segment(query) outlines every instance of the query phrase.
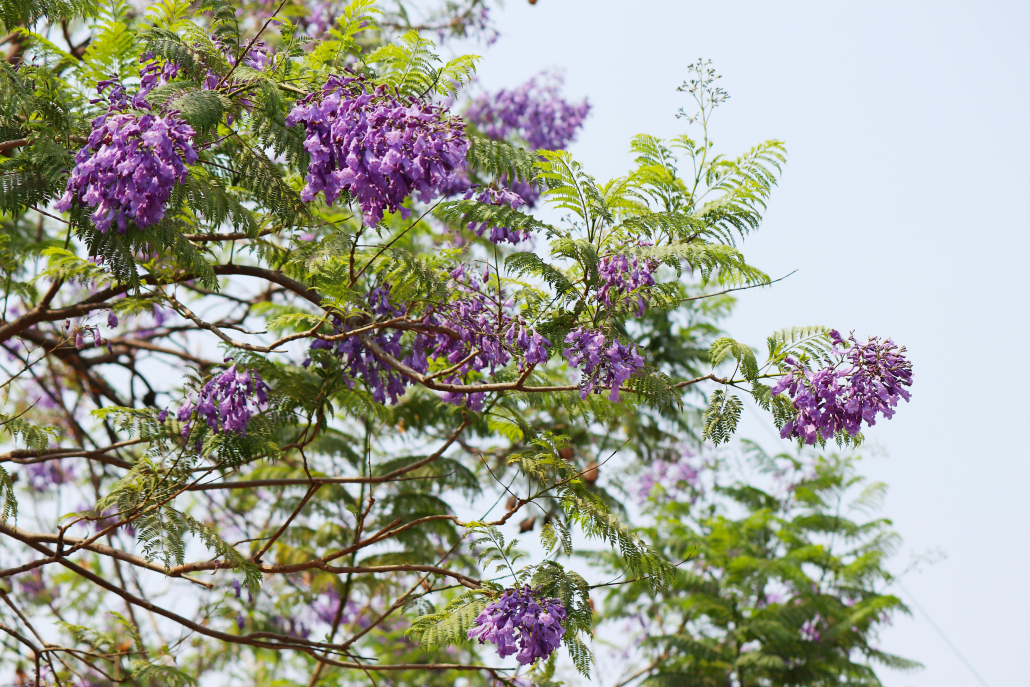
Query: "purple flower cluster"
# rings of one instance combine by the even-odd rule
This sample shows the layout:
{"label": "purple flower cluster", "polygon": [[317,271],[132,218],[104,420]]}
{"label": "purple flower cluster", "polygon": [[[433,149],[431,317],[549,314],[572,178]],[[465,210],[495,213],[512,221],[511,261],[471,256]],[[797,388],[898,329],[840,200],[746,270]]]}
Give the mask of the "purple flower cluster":
{"label": "purple flower cluster", "polygon": [[[526,204],[525,200],[515,192],[504,188],[498,189],[490,187],[483,188],[477,196],[475,187],[467,189],[464,198],[467,200],[475,198],[476,202],[499,206],[508,205],[512,210]],[[513,245],[531,239],[532,233],[527,229],[514,229],[502,226],[491,226],[489,240],[495,243],[507,242]],[[469,222],[467,228],[481,238],[488,226],[485,222],[481,223]]]}
{"label": "purple flower cluster", "polygon": [[[538,364],[546,362],[551,343],[527,324],[520,315],[512,316],[505,312],[504,294],[488,295],[489,267],[481,276],[469,273],[463,263],[452,272],[456,290],[462,294],[460,298],[427,314],[422,323],[428,330],[416,336],[408,362],[414,369],[424,374],[429,370],[428,358],[443,358],[452,366],[457,366],[443,382],[458,384],[471,371],[495,370],[508,364],[515,352],[521,352],[526,364]],[[480,411],[485,394],[475,393],[446,392],[442,397],[444,401],[455,404],[465,403],[470,409]]]}
{"label": "purple flower cluster", "polygon": [[[337,341],[317,340],[309,347],[313,350],[328,350],[343,359],[348,376],[346,380],[349,386],[353,386],[353,379],[360,379],[372,390],[374,401],[384,405],[389,397],[390,404],[395,404],[404,393],[409,380],[380,359],[354,335]],[[369,294],[368,299],[372,311],[376,316],[389,318],[403,315],[403,311],[392,304],[389,298],[389,286],[374,288]],[[402,356],[401,331],[380,329],[369,335],[372,340],[387,353],[398,359]],[[336,318],[333,326],[337,335],[349,331],[345,323]],[[303,364],[306,368],[310,359]]]}
{"label": "purple flower cluster", "polygon": [[65,468],[60,460],[52,460],[39,463],[32,463],[26,466],[29,487],[39,494],[47,491],[52,487],[69,482],[74,479],[74,471],[72,467]]}
{"label": "purple flower cluster", "polygon": [[637,316],[641,316],[650,302],[649,288],[655,285],[652,273],[658,266],[658,261],[653,258],[641,258],[625,254],[613,254],[601,258],[598,269],[600,285],[598,296],[600,301],[610,308],[628,294],[636,293],[638,309]]}
{"label": "purple flower cluster", "polygon": [[685,456],[678,462],[670,462],[662,460],[656,460],[641,473],[637,483],[637,495],[639,502],[643,503],[650,498],[657,497],[655,493],[655,487],[662,486],[660,494],[663,500],[690,501],[692,504],[696,497],[687,495],[681,492],[697,489],[700,485],[700,468],[693,465]]}
{"label": "purple flower cluster", "polygon": [[519,651],[516,658],[520,665],[529,665],[540,659],[546,658],[558,648],[565,631],[563,624],[566,618],[566,611],[559,600],[548,598],[537,599],[540,591],[531,589],[528,585],[522,588],[506,590],[500,599],[489,604],[476,618],[476,626],[468,631],[468,638],[479,640],[480,644],[488,642],[496,645],[498,654],[502,659]]}
{"label": "purple flower cluster", "polygon": [[93,129],[86,146],[79,151],[64,195],[54,207],[61,212],[69,211],[74,200],[96,208],[90,217],[95,225],[103,234],[116,222],[119,233],[125,233],[129,218],[142,228],[155,224],[164,217],[165,205],[175,184],[185,182],[188,172],[186,166],[199,159],[191,144],[195,131],[175,113],[163,115],[109,112],[93,120]]}
{"label": "purple flower cluster", "polygon": [[569,346],[562,351],[572,367],[582,368],[581,398],[585,399],[587,395],[599,385],[610,390],[609,401],[618,402],[620,386],[645,365],[645,361],[639,353],[635,344],[631,348],[616,340],[608,342],[603,332],[585,327],[579,327],[568,334],[564,342]]}
{"label": "purple flower cluster", "polygon": [[176,112],[152,114],[145,97],[153,88],[167,83],[177,75],[178,67],[173,63],[156,64],[149,51],[139,59],[145,65],[139,70],[141,85],[138,92],[130,98],[115,76],[97,83],[99,94],[110,88],[108,112],[94,119],[87,145],[79,150],[65,193],[54,207],[61,212],[69,211],[73,201],[96,208],[91,216],[94,225],[104,234],[115,222],[120,233],[125,233],[130,217],[142,228],[155,224],[163,218],[167,201],[175,184],[184,182],[188,173],[186,165],[196,162],[198,156],[192,145],[195,132]]}
{"label": "purple flower cluster", "polygon": [[854,437],[859,431],[863,420],[870,426],[874,425],[878,413],[890,420],[900,399],[909,400],[911,396],[905,388],[912,385],[912,366],[905,356],[905,348],[896,346],[890,339],[882,341],[877,337],[870,338],[866,343],[858,343],[852,333],[846,342],[835,329],[829,335],[834,346],[830,354],[839,358],[837,364],[812,371],[790,356],[784,362],[791,369],[770,391],[775,396],[787,391],[798,414],[781,429],[782,438],[795,437],[810,445],[843,431]]}
{"label": "purple flower cluster", "polygon": [[800,630],[800,635],[805,641],[816,642],[820,641],[821,636],[818,630],[818,628],[822,621],[821,616],[817,613],[814,617],[805,621]]}
{"label": "purple flower cluster", "polygon": [[[466,374],[488,370],[492,373],[520,354],[519,366],[545,363],[551,343],[536,331],[520,316],[506,314],[495,298],[487,296],[488,275],[468,275],[463,264],[452,272],[455,288],[461,295],[455,301],[433,307],[418,322],[404,327],[415,332],[406,355],[401,344],[402,331],[383,328],[368,336],[385,352],[421,374],[428,374],[431,359],[444,359],[451,369],[441,382],[461,385]],[[396,403],[411,381],[382,361],[355,336],[335,341],[316,340],[310,348],[327,350],[344,359],[350,379],[360,379],[372,390],[374,399],[380,403]],[[374,289],[368,296],[373,315],[387,319],[404,315],[404,310],[390,302],[388,285]],[[446,392],[442,397],[444,401],[479,411],[485,398],[485,393]],[[338,320],[333,324],[337,333],[346,333],[346,324]],[[310,364],[310,358],[304,361],[305,368]]]}
{"label": "purple flower cluster", "polygon": [[[501,139],[520,138],[534,149],[558,150],[566,148],[575,138],[590,110],[590,104],[585,100],[579,104],[572,104],[561,96],[561,77],[553,77],[545,81],[541,73],[513,90],[502,90],[492,95],[486,94],[473,100],[464,114],[468,121],[490,138]],[[498,184],[513,191],[531,208],[535,206],[540,192],[524,179],[502,175],[498,180]]]}
{"label": "purple flower cluster", "polygon": [[188,436],[195,411],[197,417],[203,419],[208,426],[216,432],[237,432],[244,436],[252,415],[268,403],[268,387],[257,372],[245,369],[238,369],[235,361],[229,369],[208,381],[195,402],[192,394],[185,404],[178,409],[177,419],[184,424],[181,432],[184,439]]}
{"label": "purple flower cluster", "polygon": [[459,118],[446,116],[443,108],[412,99],[404,103],[381,86],[370,94],[361,79],[332,76],[319,92],[307,97],[297,104],[286,119],[287,125],[305,124],[307,131],[305,148],[310,155],[309,172],[301,196],[304,201],[311,201],[321,192],[331,205],[345,189],[359,202],[365,222],[370,226],[378,225],[385,211],[396,212],[407,197],[417,191],[421,201],[428,202],[454,185],[456,177],[464,171],[469,143],[464,131],[464,124]]}
{"label": "purple flower cluster", "polygon": [[472,100],[465,114],[468,120],[489,137],[497,139],[508,138],[513,135],[520,137],[533,149],[557,150],[565,148],[576,136],[590,110],[590,104],[585,100],[578,104],[572,104],[561,96],[562,78],[553,77],[544,82],[542,73],[513,90],[503,89],[492,95],[484,95]]}

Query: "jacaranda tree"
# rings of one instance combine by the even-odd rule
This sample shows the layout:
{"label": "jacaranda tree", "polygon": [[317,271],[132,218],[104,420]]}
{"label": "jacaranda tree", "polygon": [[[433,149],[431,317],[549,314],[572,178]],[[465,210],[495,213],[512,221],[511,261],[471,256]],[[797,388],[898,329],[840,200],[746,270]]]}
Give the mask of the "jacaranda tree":
{"label": "jacaranda tree", "polygon": [[[733,291],[770,285],[771,277],[747,262],[736,244],[757,228],[786,155],[775,139],[728,158],[708,138],[708,119],[727,96],[704,61],[690,66],[688,134],[666,141],[642,134],[628,143],[637,160],[626,175],[600,184],[567,152],[590,108],[564,99],[559,79],[545,75],[494,94],[473,87],[476,55],[440,60],[433,39],[492,40],[493,33],[482,1],[450,2],[430,13],[354,0],[350,4],[165,0],[140,8],[115,0],[1,0],[6,58],[0,65],[0,177],[4,453],[0,454],[1,669],[23,684],[131,685],[510,684],[553,682],[559,653],[588,675],[597,607],[611,573],[573,566],[576,549],[608,547],[597,561],[632,581],[609,600],[613,610],[669,600],[669,614],[691,615],[672,600],[730,584],[760,595],[752,578],[712,581],[675,560],[683,548],[660,529],[631,527],[620,493],[603,487],[605,465],[676,463],[687,445],[724,445],[735,431],[744,402],[754,403],[801,445],[857,445],[862,427],[893,414],[912,380],[903,347],[822,327],[788,328],[770,335],[764,356],[720,331]],[[899,605],[889,599],[859,618],[799,586],[804,608],[768,611],[776,624],[811,623],[808,633],[863,649],[861,636]],[[754,531],[731,534],[750,546],[797,548],[811,530],[766,496],[740,492],[743,506],[764,509]],[[736,644],[691,638],[689,623],[654,640],[655,651],[678,660],[664,674],[692,675],[691,646],[722,656]],[[710,516],[695,526],[706,560],[723,555]],[[861,578],[843,598],[867,603],[861,570],[844,577],[830,564],[832,586]],[[540,554],[523,559],[511,534],[538,532]],[[761,639],[761,628],[744,631],[713,619],[737,643]],[[808,674],[782,657],[759,667]],[[807,661],[813,652],[792,647],[789,661]],[[804,493],[821,493],[819,472]]]}

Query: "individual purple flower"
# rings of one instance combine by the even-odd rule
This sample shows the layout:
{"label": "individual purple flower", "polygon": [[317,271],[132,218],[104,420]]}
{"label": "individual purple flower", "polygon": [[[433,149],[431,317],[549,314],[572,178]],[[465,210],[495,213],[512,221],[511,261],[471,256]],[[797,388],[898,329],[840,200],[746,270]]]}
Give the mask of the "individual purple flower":
{"label": "individual purple flower", "polygon": [[602,331],[581,327],[568,334],[564,342],[569,346],[562,351],[572,367],[581,368],[582,376],[580,396],[584,399],[597,386],[610,389],[609,400],[618,403],[620,386],[645,365],[645,361],[639,353],[635,344],[630,347],[617,340],[609,342]]}
{"label": "individual purple flower", "polygon": [[640,258],[630,254],[620,253],[607,255],[601,258],[598,267],[599,284],[598,298],[606,307],[611,308],[627,295],[635,293],[637,301],[637,317],[642,316],[650,302],[649,288],[655,285],[652,273],[658,266],[658,261],[653,258]]}
{"label": "individual purple flower", "polygon": [[117,327],[119,323],[119,321],[116,315],[113,310],[109,310],[107,317],[107,324],[110,329],[113,329]]}
{"label": "individual purple flower", "polygon": [[247,427],[253,414],[268,403],[268,386],[261,378],[259,373],[246,369],[238,369],[234,362],[229,369],[208,381],[199,394],[195,403],[192,398],[180,407],[177,414],[178,420],[184,423],[181,436],[185,439],[189,434],[194,414],[203,420],[214,432],[236,432],[245,436]]}
{"label": "individual purple flower", "polygon": [[496,645],[498,654],[502,659],[518,652],[516,658],[520,665],[529,665],[540,659],[545,659],[558,648],[565,631],[566,610],[558,599],[539,598],[539,590],[534,590],[527,585],[521,588],[506,590],[498,600],[489,604],[476,618],[475,626],[467,632],[470,639],[478,639],[481,645],[487,641]]}
{"label": "individual purple flower", "polygon": [[232,584],[235,594],[235,598],[239,599],[241,594],[241,585],[238,579],[233,579]]}
{"label": "individual purple flower", "polygon": [[384,85],[369,93],[363,79],[331,76],[319,93],[311,94],[297,104],[286,119],[287,126],[304,123],[307,131],[305,147],[311,158],[301,198],[308,203],[321,192],[331,206],[344,190],[358,201],[366,224],[376,227],[386,211],[397,212],[408,197],[418,191],[421,202],[428,202],[453,186],[455,178],[464,171],[469,143],[464,131],[464,124],[459,118],[447,116],[444,108],[411,98],[402,100],[389,93]]}
{"label": "individual purple flower", "polygon": [[[465,193],[464,198],[468,200],[473,198],[478,202],[491,205],[502,206],[508,205],[512,210],[526,204],[525,200],[513,191],[502,188],[501,189],[485,187],[476,195],[476,188],[469,188]],[[489,226],[490,232],[488,239],[494,243],[508,242],[514,245],[524,241],[528,241],[532,236],[532,232],[527,229],[514,229],[503,226]],[[481,238],[489,225],[485,222],[478,223],[469,222],[467,228]]]}
{"label": "individual purple flower", "polygon": [[239,630],[242,631],[245,625],[245,619],[241,611],[236,618],[236,623]]}
{"label": "individual purple flower", "polygon": [[169,409],[165,408],[158,413],[157,418],[158,422],[163,423],[167,420],[168,410]]}
{"label": "individual purple flower", "polygon": [[894,414],[899,400],[909,401],[911,396],[907,389],[912,383],[912,366],[905,356],[905,348],[896,346],[890,339],[882,341],[876,336],[860,344],[852,333],[845,342],[835,329],[829,333],[832,344],[831,356],[838,359],[835,364],[812,371],[804,364],[789,356],[784,362],[789,370],[771,390],[773,397],[787,391],[797,414],[780,430],[782,438],[795,437],[808,444],[824,441],[839,432],[846,432],[853,437],[859,433],[863,421],[873,426],[879,413],[889,420]]}

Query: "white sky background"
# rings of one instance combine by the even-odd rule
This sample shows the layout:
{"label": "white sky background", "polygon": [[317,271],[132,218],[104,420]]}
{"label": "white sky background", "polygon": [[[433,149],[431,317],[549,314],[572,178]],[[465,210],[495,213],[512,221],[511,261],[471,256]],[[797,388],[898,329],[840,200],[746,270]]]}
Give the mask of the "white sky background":
{"label": "white sky background", "polygon": [[[569,95],[589,97],[595,108],[572,152],[601,180],[629,169],[628,140],[639,132],[667,137],[681,133],[686,123],[673,115],[690,97],[675,91],[698,56],[712,59],[732,97],[714,116],[714,139],[721,152],[736,154],[769,137],[787,141],[789,161],[761,230],[742,246],[750,261],[776,277],[798,268],[800,272],[769,290],[745,292],[729,325],[731,335],[759,347],[769,332],[788,325],[825,324],[864,335],[886,335],[907,346],[914,363],[913,401],[866,435],[887,454],[866,461],[864,472],[891,485],[885,511],[905,540],[893,568],[903,570],[912,553],[940,548],[949,558],[904,578],[903,583],[991,686],[1030,685],[1024,665],[1030,598],[1022,587],[1030,557],[1027,448],[1014,437],[1026,425],[1017,360],[1029,332],[1027,223],[1024,207],[1030,175],[1030,136],[1027,132],[1030,3],[677,2],[672,0],[538,0],[509,0],[496,19],[503,35],[480,64],[481,83],[490,90],[515,86],[543,68],[564,67]],[[964,687],[978,684],[924,618],[901,618],[882,638],[883,649],[922,661],[927,669],[915,674],[881,673],[888,687]],[[742,435],[775,445],[754,414],[746,413]]]}

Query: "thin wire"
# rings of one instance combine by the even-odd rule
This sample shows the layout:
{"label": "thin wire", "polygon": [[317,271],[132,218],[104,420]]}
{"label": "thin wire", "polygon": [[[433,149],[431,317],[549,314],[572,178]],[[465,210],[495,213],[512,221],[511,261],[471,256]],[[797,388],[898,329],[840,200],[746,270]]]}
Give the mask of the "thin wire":
{"label": "thin wire", "polygon": [[985,680],[983,679],[973,666],[963,655],[956,646],[946,635],[938,625],[934,622],[908,589],[904,587],[900,580],[895,579],[894,582],[909,598],[919,612],[945,642],[953,652],[984,687],[989,687]]}

